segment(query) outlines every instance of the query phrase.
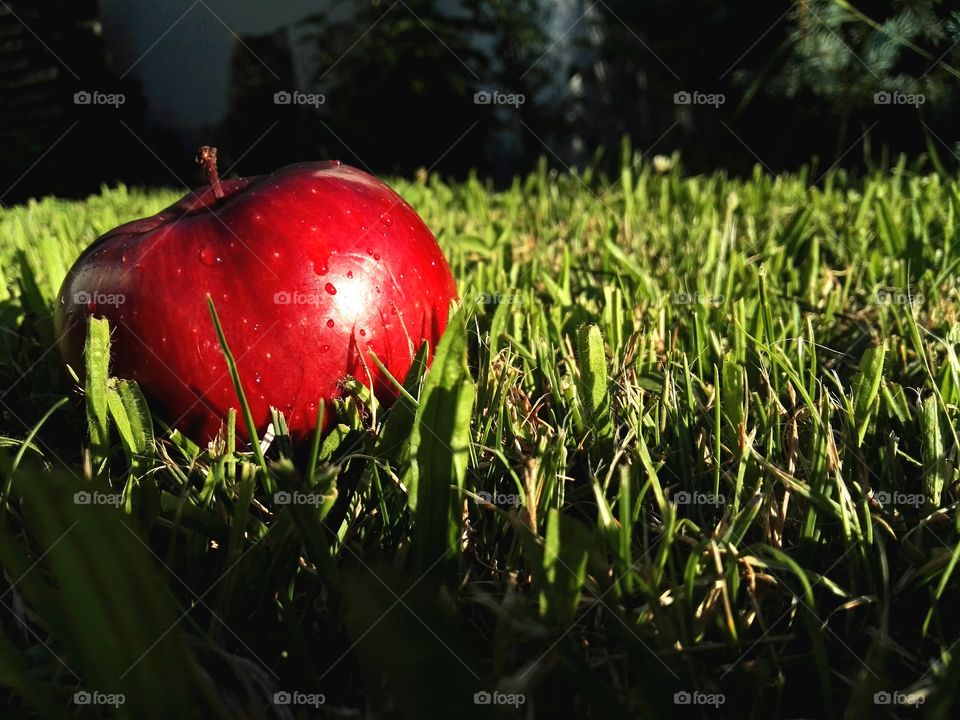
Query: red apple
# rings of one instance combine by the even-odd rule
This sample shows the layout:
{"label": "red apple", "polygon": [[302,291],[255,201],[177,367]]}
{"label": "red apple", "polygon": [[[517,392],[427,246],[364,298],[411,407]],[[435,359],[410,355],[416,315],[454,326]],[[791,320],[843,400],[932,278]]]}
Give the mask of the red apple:
{"label": "red apple", "polygon": [[436,240],[412,207],[377,178],[336,161],[300,163],[283,167],[272,174],[219,182],[215,148],[202,148],[200,158],[212,183],[154,216],[127,223],[101,236],[78,258],[62,285],[56,317],[62,355],[74,368],[81,371],[86,319],[89,314],[109,318],[112,329],[112,374],[137,381],[155,412],[172,426],[203,442],[215,437],[230,407],[240,407],[208,310],[207,297],[213,298],[228,343],[237,361],[241,383],[259,432],[269,423],[271,406],[283,411],[294,439],[301,439],[315,428],[318,403],[323,398],[328,406],[341,393],[340,381],[349,374],[370,386],[386,405],[397,393],[369,355],[372,350],[396,379],[403,379],[422,340],[435,347],[447,323],[450,304],[457,297],[454,279]]}

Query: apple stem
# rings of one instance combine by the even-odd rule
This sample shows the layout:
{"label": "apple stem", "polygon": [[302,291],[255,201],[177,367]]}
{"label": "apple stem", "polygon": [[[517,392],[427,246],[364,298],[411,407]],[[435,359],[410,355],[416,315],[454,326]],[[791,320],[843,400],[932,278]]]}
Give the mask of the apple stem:
{"label": "apple stem", "polygon": [[199,148],[197,160],[204,171],[212,188],[215,198],[220,199],[224,197],[224,192],[221,184],[217,167],[217,148],[210,146],[203,146]]}

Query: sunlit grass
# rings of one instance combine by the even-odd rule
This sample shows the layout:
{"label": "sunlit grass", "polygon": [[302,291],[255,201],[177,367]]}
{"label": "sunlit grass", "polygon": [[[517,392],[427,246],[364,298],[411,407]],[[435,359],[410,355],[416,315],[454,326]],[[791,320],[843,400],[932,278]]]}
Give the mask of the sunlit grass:
{"label": "sunlit grass", "polygon": [[[960,674],[953,644],[960,636],[956,566],[960,554],[956,507],[960,321],[955,273],[960,257],[960,183],[900,166],[855,180],[844,173],[684,177],[678,162],[662,173],[628,151],[617,177],[538,170],[501,191],[474,179],[451,185],[435,177],[393,183],[436,233],[454,269],[463,303],[429,373],[417,362],[398,403],[370,427],[369,394],[350,382],[332,435],[292,450],[281,428],[263,459],[234,439],[244,408],[228,419],[223,440],[205,449],[148,417],[136,387],[96,370],[85,397],[60,369],[51,316],[62,276],[85,245],[120,222],[161,210],[179,193],[110,189],[84,202],[49,200],[0,211],[0,432],[3,493],[0,683],[16,693],[12,713],[76,714],[75,691],[124,692],[123,711],[137,717],[263,715],[279,692],[323,693],[326,709],[367,709],[373,716],[483,713],[474,692],[521,693],[535,717],[601,716],[683,717],[700,713],[752,717],[907,714],[879,692],[948,717]],[[117,507],[73,503],[77,491],[125,494]],[[316,500],[293,505],[273,490]],[[103,352],[107,336],[101,331],[89,341]]]}

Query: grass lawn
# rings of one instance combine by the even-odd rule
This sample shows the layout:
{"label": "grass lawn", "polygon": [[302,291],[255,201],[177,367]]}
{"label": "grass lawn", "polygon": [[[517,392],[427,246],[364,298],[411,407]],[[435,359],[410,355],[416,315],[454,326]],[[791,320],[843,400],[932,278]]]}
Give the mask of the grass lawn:
{"label": "grass lawn", "polygon": [[[61,370],[51,317],[63,275],[86,244],[121,222],[159,211],[182,193],[115,188],[80,203],[48,199],[0,211],[0,468],[3,496],[0,526],[0,706],[3,717],[491,717],[908,717],[920,712],[947,719],[960,685],[958,590],[957,430],[960,419],[960,322],[955,275],[960,258],[960,185],[954,178],[903,164],[860,179],[814,169],[778,177],[684,176],[679,166],[655,168],[628,151],[619,176],[539,170],[500,192],[475,180],[450,185],[435,177],[393,183],[434,231],[451,262],[463,301],[428,373],[410,373],[402,399],[387,412],[349,382],[336,430],[318,443],[293,449],[280,431],[262,461],[227,432],[223,441],[202,449],[148,415],[135,385],[106,378],[107,327],[91,324],[85,393]],[[311,493],[317,504],[284,504],[276,491]]]}

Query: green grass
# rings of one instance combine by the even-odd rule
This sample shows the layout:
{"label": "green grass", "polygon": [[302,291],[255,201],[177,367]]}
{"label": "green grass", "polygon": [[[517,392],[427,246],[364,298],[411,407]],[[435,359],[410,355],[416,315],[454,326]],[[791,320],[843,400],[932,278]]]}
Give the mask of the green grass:
{"label": "green grass", "polygon": [[[496,711],[473,702],[478,690],[523,693],[523,707],[498,712],[527,717],[906,717],[913,708],[875,703],[875,692],[908,693],[932,717],[949,718],[960,681],[958,592],[957,429],[960,419],[960,317],[955,276],[960,257],[960,182],[905,165],[854,180],[841,171],[730,179],[721,174],[685,178],[678,165],[661,174],[628,150],[620,176],[556,173],[543,167],[500,192],[474,179],[449,185],[436,178],[395,184],[436,233],[452,264],[463,301],[428,373],[417,363],[393,409],[376,408],[358,383],[338,406],[340,423],[330,436],[293,449],[281,430],[264,456],[236,444],[234,429],[246,416],[239,402],[223,441],[203,450],[151,417],[135,384],[109,377],[104,360],[109,329],[92,324],[84,393],[60,370],[50,313],[69,264],[99,233],[170,204],[180,193],[116,188],[82,202],[47,200],[0,211],[0,465],[4,490],[0,534],[0,685],[8,690],[4,716],[107,716],[112,709],[74,703],[74,692],[124,693],[120,714],[131,717],[254,717],[289,710],[296,716],[488,717]],[[272,704],[277,691],[324,694],[320,709]],[[74,502],[77,492],[125,493],[118,507]],[[273,490],[311,495],[315,505],[283,505]],[[723,706],[674,704],[681,692],[693,693]]]}

